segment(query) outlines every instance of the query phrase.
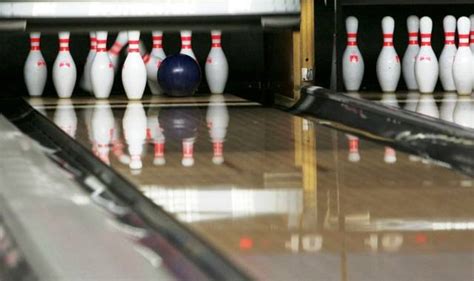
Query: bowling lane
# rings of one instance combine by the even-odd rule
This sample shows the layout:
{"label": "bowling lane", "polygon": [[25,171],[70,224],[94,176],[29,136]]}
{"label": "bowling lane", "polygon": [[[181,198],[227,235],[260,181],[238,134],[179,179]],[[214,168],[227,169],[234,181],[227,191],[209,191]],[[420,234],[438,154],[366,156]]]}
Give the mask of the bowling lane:
{"label": "bowling lane", "polygon": [[118,99],[107,101],[83,100],[30,100],[32,104],[74,138],[136,185],[143,193],[213,245],[253,277],[263,280],[412,280],[414,275],[419,280],[472,280],[474,260],[474,184],[473,179],[423,159],[326,127],[322,121],[303,119],[230,96],[216,96],[176,100],[153,98],[134,103]]}

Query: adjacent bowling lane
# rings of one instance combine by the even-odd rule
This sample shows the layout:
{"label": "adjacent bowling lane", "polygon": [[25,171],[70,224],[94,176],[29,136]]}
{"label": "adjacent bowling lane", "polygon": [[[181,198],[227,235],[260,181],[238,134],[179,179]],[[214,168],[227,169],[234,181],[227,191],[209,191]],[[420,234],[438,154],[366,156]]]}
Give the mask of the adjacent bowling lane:
{"label": "adjacent bowling lane", "polygon": [[182,99],[148,98],[140,102],[128,102],[123,99],[100,101],[89,99],[32,99],[31,103],[75,139],[137,186],[143,193],[213,245],[256,279],[271,280],[472,280],[474,259],[474,180],[432,162],[327,127],[323,121],[303,119],[230,96],[213,96]]}

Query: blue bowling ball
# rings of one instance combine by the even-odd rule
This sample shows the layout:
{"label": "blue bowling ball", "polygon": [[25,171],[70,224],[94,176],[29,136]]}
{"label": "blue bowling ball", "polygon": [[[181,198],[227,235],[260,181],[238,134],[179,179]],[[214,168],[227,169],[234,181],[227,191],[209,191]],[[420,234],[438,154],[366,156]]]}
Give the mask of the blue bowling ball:
{"label": "blue bowling ball", "polygon": [[164,60],[162,62],[158,70],[158,83],[167,95],[176,97],[189,96],[193,95],[200,83],[201,79],[201,70],[199,64],[190,56],[182,54],[170,55]]}

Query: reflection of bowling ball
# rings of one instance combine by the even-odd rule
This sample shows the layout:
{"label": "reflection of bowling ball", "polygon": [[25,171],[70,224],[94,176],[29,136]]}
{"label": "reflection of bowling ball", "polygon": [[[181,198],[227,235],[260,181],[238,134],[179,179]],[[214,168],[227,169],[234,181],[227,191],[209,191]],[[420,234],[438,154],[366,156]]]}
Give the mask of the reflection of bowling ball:
{"label": "reflection of bowling ball", "polygon": [[195,107],[170,107],[168,108],[163,108],[160,110],[159,119],[160,126],[163,128],[165,137],[173,139],[179,139],[179,140],[196,137],[197,133],[198,127],[201,121],[201,113],[199,109]]}
{"label": "reflection of bowling ball", "polygon": [[194,59],[187,55],[177,54],[168,57],[162,61],[158,71],[158,83],[167,95],[177,97],[193,95],[197,89],[201,80],[201,71],[198,63]]}

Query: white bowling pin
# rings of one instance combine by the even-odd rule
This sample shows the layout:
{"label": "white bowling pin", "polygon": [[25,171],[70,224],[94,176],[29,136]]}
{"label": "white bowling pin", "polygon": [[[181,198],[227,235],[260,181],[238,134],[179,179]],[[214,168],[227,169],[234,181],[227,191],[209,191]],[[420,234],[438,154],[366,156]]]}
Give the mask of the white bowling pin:
{"label": "white bowling pin", "polygon": [[122,73],[122,82],[128,99],[134,100],[138,100],[142,98],[146,86],[147,78],[147,73],[145,65],[141,56],[139,52],[139,43],[140,31],[129,31],[128,33],[129,45],[128,54],[123,66]]}
{"label": "white bowling pin", "polygon": [[420,19],[420,30],[421,46],[416,60],[415,67],[415,75],[419,89],[420,93],[433,93],[438,79],[439,71],[439,67],[437,58],[431,46],[431,42],[432,22],[431,18],[425,16]]}
{"label": "white bowling pin", "polygon": [[458,47],[453,64],[453,76],[456,88],[457,93],[461,95],[470,95],[472,91],[473,84],[472,77],[472,60],[473,60],[471,51],[469,47],[469,40],[470,20],[466,17],[462,17],[457,20],[457,25],[459,41]]}
{"label": "white bowling pin", "polygon": [[474,110],[472,102],[470,97],[468,96],[459,96],[453,113],[453,119],[456,124],[469,128],[474,128]]}
{"label": "white bowling pin", "polygon": [[445,93],[442,100],[440,110],[440,117],[441,119],[449,122],[453,122],[453,114],[456,104],[457,99],[457,95],[454,93]]}
{"label": "white bowling pin", "polygon": [[97,46],[96,36],[95,32],[91,32],[89,33],[90,41],[90,49],[85,63],[84,68],[83,74],[79,84],[81,88],[85,91],[90,92],[92,92],[91,75],[91,69],[96,53],[96,44]]}
{"label": "white bowling pin", "polygon": [[360,161],[361,158],[359,150],[359,138],[355,136],[348,134],[346,134],[346,136],[348,140],[349,150],[348,157],[348,161],[351,162],[355,163]]}
{"label": "white bowling pin", "polygon": [[91,69],[91,79],[94,96],[97,98],[108,98],[112,89],[114,78],[114,70],[113,65],[107,52],[107,31],[97,31],[96,35],[97,39],[97,46],[95,58],[92,64]]}
{"label": "white bowling pin", "polygon": [[342,70],[343,82],[345,87],[347,91],[359,91],[360,87],[364,74],[364,61],[357,44],[358,20],[356,17],[351,16],[346,19],[347,45],[345,50],[343,54],[342,65]]}
{"label": "white bowling pin", "polygon": [[[110,147],[114,133],[114,127],[115,123],[113,113],[108,101],[104,100],[102,101],[97,101],[95,105],[91,120],[91,124],[92,136],[96,149],[96,153],[99,158],[105,163],[109,165],[110,163],[109,157]],[[103,54],[106,54],[105,50]]]}
{"label": "white bowling pin", "polygon": [[157,74],[159,67],[161,63],[166,57],[166,55],[163,49],[162,44],[163,33],[160,31],[152,31],[152,37],[153,45],[152,50],[149,56],[144,59],[146,65],[148,85],[152,94],[157,95],[163,93],[158,83]]}
{"label": "white bowling pin", "polygon": [[[131,158],[129,165],[130,169],[135,170],[140,170],[143,166],[141,157],[143,150],[143,146],[146,140],[147,121],[145,111],[142,104],[139,102],[134,101],[128,103],[123,119],[123,128],[124,132],[125,140],[128,146],[129,153]],[[138,45],[138,41],[136,44]]]}
{"label": "white bowling pin", "polygon": [[444,32],[445,40],[444,47],[440,56],[439,63],[439,70],[440,80],[444,91],[455,91],[456,89],[454,81],[453,72],[453,68],[452,70],[454,60],[457,50],[455,43],[456,17],[449,15],[444,18],[443,23]]}
{"label": "white bowling pin", "polygon": [[40,49],[40,36],[41,34],[37,32],[32,32],[34,33],[30,33],[30,51],[24,65],[24,78],[26,86],[30,96],[41,96],[43,92],[46,83],[47,75],[47,66]]}
{"label": "white bowling pin", "polygon": [[377,77],[380,85],[383,92],[395,92],[398,84],[401,72],[401,68],[400,61],[399,57],[393,45],[393,37],[394,27],[395,23],[392,17],[387,16],[383,18],[382,23],[383,36],[384,42],[382,50],[378,57],[377,61],[376,66]]}
{"label": "white bowling pin", "polygon": [[211,141],[213,145],[213,155],[212,162],[216,165],[221,165],[224,161],[224,154],[223,150],[225,138],[227,133],[227,129],[229,124],[229,115],[225,100],[223,96],[219,94],[213,94],[210,98],[208,107],[206,115],[206,120],[208,128]]}
{"label": "white bowling pin", "polygon": [[147,138],[152,142],[154,149],[154,155],[153,164],[159,166],[166,164],[165,153],[164,154],[165,148],[165,137],[163,133],[163,130],[160,125],[158,115],[158,107],[153,107],[148,111],[147,120]]}
{"label": "white bowling pin", "polygon": [[421,95],[417,105],[416,112],[425,115],[435,118],[439,118],[439,111],[432,93],[426,93]]}
{"label": "white bowling pin", "polygon": [[119,59],[122,48],[126,45],[128,40],[128,36],[126,31],[122,31],[120,32],[119,32],[115,41],[113,45],[108,52],[111,61],[115,71],[116,72],[118,68]]}
{"label": "white bowling pin", "polygon": [[180,34],[181,34],[181,48],[180,53],[183,54],[190,56],[194,59],[197,60],[195,55],[192,49],[192,31],[187,30],[183,30]]}
{"label": "white bowling pin", "polygon": [[419,51],[418,35],[419,29],[419,19],[416,15],[412,15],[407,18],[408,42],[408,46],[404,54],[402,61],[402,72],[404,80],[408,90],[417,90],[418,86],[415,75],[415,67],[416,57]]}
{"label": "white bowling pin", "polygon": [[207,57],[205,67],[206,78],[211,94],[222,94],[224,91],[227,82],[229,69],[227,60],[221,46],[221,30],[211,30],[211,37],[212,43],[210,52]]}
{"label": "white bowling pin", "polygon": [[474,53],[474,14],[471,14],[469,18],[470,22],[470,48],[472,53]]}
{"label": "white bowling pin", "polygon": [[59,32],[59,52],[54,63],[52,72],[53,82],[57,93],[60,98],[67,98],[71,97],[76,81],[77,74],[76,70],[76,66],[71,55],[69,51],[69,42],[70,32]]}
{"label": "white bowling pin", "polygon": [[74,107],[70,99],[60,99],[59,101],[53,117],[53,122],[66,133],[73,138],[75,138],[77,127],[77,116],[75,112]]}

